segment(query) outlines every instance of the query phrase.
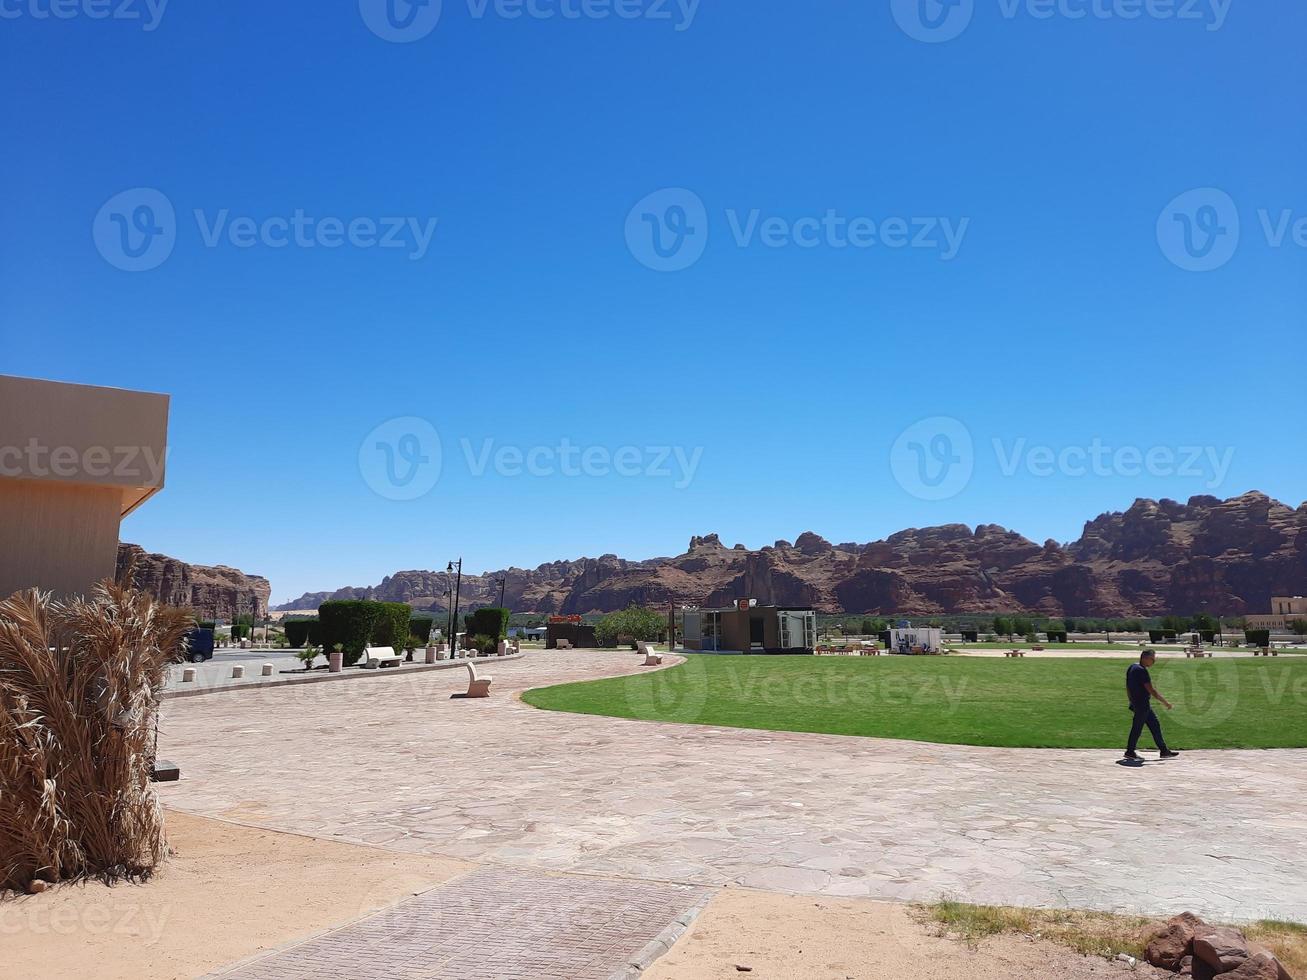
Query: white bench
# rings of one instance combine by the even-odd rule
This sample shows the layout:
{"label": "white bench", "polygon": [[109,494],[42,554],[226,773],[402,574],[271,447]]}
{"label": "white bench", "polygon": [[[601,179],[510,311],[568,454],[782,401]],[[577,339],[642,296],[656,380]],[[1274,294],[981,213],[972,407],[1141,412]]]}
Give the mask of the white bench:
{"label": "white bench", "polygon": [[359,659],[358,666],[368,669],[377,669],[387,665],[398,666],[403,660],[402,655],[397,653],[392,647],[367,647]]}
{"label": "white bench", "polygon": [[490,694],[490,688],[493,681],[492,677],[479,676],[474,662],[469,661],[466,665],[469,675],[469,686],[466,696],[468,698],[488,698]]}
{"label": "white bench", "polygon": [[572,645],[570,640],[561,638],[556,641],[556,649],[565,650],[572,650]]}
{"label": "white bench", "polygon": [[662,665],[663,659],[663,655],[651,645],[645,641],[637,641],[637,650],[646,657],[642,666],[658,666]]}

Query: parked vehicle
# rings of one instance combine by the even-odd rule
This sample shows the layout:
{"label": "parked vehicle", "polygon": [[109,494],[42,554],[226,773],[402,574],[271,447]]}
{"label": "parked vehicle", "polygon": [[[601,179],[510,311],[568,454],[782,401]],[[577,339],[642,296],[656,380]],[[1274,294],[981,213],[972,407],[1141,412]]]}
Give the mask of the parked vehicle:
{"label": "parked vehicle", "polygon": [[201,663],[213,659],[215,647],[215,635],[213,629],[197,627],[187,631],[184,641],[183,659],[191,663]]}

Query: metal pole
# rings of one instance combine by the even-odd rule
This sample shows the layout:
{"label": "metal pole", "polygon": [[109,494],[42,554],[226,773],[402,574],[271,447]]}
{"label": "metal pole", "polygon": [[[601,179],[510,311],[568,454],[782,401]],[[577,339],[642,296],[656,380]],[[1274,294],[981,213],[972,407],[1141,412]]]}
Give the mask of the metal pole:
{"label": "metal pole", "polygon": [[[461,575],[463,560],[460,556],[456,563],[451,562],[451,566],[456,564],[457,570],[454,596],[453,613],[453,625],[451,631],[451,638],[456,643],[457,628],[458,622],[458,611],[460,599],[461,585]],[[451,651],[455,648],[451,646]]]}

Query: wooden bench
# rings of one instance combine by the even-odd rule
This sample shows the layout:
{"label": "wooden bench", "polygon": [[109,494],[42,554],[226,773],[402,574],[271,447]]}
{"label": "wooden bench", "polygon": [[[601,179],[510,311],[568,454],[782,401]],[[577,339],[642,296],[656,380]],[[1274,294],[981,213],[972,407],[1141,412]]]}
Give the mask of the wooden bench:
{"label": "wooden bench", "polygon": [[366,647],[358,662],[358,666],[367,669],[378,669],[386,665],[397,666],[403,662],[403,657],[391,647]]}
{"label": "wooden bench", "polygon": [[1003,652],[1006,658],[1024,658],[1026,652],[1022,650],[1011,650]]}
{"label": "wooden bench", "polygon": [[468,661],[466,665],[469,675],[469,686],[466,696],[468,698],[489,698],[493,677],[479,676],[474,662]]}

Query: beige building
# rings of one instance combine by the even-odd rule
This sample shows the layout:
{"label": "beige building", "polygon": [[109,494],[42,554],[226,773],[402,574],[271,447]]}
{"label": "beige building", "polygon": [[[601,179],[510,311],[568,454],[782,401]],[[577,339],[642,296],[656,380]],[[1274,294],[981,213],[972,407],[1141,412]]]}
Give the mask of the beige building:
{"label": "beige building", "polygon": [[114,576],[121,520],[164,486],[169,400],[167,395],[0,376],[0,598],[24,588],[37,587],[65,595],[87,593],[97,581]]}
{"label": "beige building", "polygon": [[1271,601],[1271,615],[1254,615],[1245,617],[1249,629],[1269,629],[1275,631],[1287,631],[1294,620],[1307,620],[1307,597],[1297,596],[1293,597],[1273,597]]}

